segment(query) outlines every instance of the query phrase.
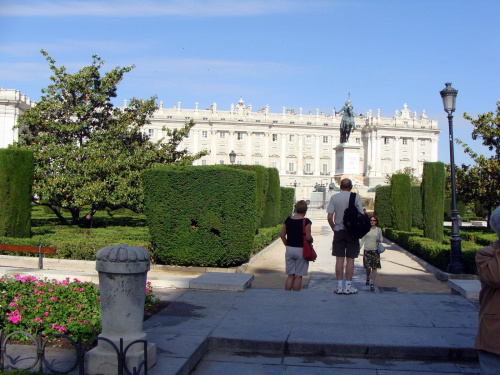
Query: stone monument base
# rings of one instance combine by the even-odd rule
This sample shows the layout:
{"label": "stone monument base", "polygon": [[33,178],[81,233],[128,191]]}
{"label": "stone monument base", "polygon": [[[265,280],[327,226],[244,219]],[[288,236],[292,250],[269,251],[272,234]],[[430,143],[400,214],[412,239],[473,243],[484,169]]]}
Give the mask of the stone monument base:
{"label": "stone monument base", "polygon": [[360,175],[360,157],[359,155],[361,146],[358,144],[343,143],[335,146],[336,153],[335,172],[335,176],[348,175]]}
{"label": "stone monument base", "polygon": [[[118,373],[118,356],[115,351],[103,350],[98,346],[85,354],[85,374],[90,375],[116,375]],[[133,368],[139,369],[139,365],[144,359],[144,352],[142,351],[127,352],[125,358],[126,365],[131,374],[133,372]],[[148,370],[152,368],[156,363],[156,343],[147,343],[147,360]],[[144,374],[144,368],[143,366],[138,374]],[[104,342],[100,343],[109,348],[109,346]],[[138,346],[142,344],[134,344]],[[128,373],[125,370],[124,373]]]}

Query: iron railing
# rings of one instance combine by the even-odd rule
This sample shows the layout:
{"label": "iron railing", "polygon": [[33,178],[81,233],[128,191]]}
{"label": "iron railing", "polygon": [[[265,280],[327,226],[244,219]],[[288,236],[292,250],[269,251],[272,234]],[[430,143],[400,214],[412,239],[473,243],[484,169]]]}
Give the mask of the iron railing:
{"label": "iron railing", "polygon": [[[95,342],[102,341],[106,342],[112,347],[116,354],[117,358],[117,375],[139,375],[142,370],[144,375],[148,375],[147,356],[147,340],[137,340],[130,343],[124,348],[123,338],[120,338],[119,348],[114,342],[107,338],[96,336],[84,343],[79,335],[76,341],[69,336],[64,334],[54,334],[43,338],[40,332],[36,337],[25,331],[16,331],[6,335],[0,329],[0,372],[4,371],[6,367],[11,369],[32,370],[43,372],[44,369],[56,373],[64,374],[77,373],[80,375],[85,375],[85,354],[92,346]],[[64,358],[52,359],[46,355],[47,344],[56,339],[66,339],[71,345],[73,349],[66,349]],[[134,367],[131,372],[127,366],[126,361],[126,356],[129,349],[133,344],[143,344],[143,360],[138,364],[138,368]],[[28,337],[34,345],[36,350],[36,356],[32,355],[26,354],[28,348],[33,347],[29,344],[25,345],[16,345],[16,349],[23,349],[21,354],[17,353],[8,353],[7,349],[9,345],[15,345],[8,341],[16,339],[20,335]],[[60,362],[67,362],[68,357],[75,360],[64,369],[55,368],[55,365]],[[33,360],[31,364],[21,367],[17,366],[21,361]],[[70,354],[74,350],[74,356]]]}

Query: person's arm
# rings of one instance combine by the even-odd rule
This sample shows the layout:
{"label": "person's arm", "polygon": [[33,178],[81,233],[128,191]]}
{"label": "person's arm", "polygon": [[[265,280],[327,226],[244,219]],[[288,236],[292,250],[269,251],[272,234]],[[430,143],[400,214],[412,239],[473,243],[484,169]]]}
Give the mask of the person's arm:
{"label": "person's arm", "polygon": [[500,246],[495,249],[492,247],[488,247],[479,250],[476,256],[476,263],[481,281],[493,288],[500,288]]}
{"label": "person's arm", "polygon": [[332,213],[328,213],[327,218],[327,220],[333,232],[334,229],[333,213],[332,215]]}
{"label": "person's arm", "polygon": [[281,239],[283,243],[286,247],[287,243],[286,236],[286,225],[284,224],[282,228],[282,230],[280,234]]}
{"label": "person's arm", "polygon": [[305,230],[305,237],[307,242],[311,244],[313,243],[313,238],[311,234],[311,223],[310,223],[306,225]]}

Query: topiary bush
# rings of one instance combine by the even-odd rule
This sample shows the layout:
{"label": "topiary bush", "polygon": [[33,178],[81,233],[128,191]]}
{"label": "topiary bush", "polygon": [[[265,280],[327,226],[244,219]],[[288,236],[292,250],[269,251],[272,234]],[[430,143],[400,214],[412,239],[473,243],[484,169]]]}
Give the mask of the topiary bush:
{"label": "topiary bush", "polygon": [[376,192],[374,206],[374,212],[378,219],[380,227],[391,227],[392,223],[391,212],[391,186],[380,186],[376,188]]}
{"label": "topiary bush", "polygon": [[9,149],[0,149],[0,236],[13,237],[30,237],[31,227],[31,210],[32,188],[34,165],[34,158],[32,150],[8,148]]}
{"label": "topiary bush", "polygon": [[403,174],[393,174],[391,178],[391,227],[397,230],[411,231],[412,226],[411,185],[411,179],[409,175]]}
{"label": "topiary bush", "polygon": [[295,196],[295,189],[293,188],[281,187],[281,201],[280,214],[280,218],[279,222],[282,223],[286,220],[285,219],[293,213],[294,200]]}
{"label": "topiary bush", "polygon": [[145,170],[142,174],[145,204],[145,212],[154,251],[153,258],[160,263],[187,266],[225,267],[239,265],[248,260],[252,250],[256,229],[256,173],[222,166],[188,166],[184,167],[166,166]]}
{"label": "topiary bush", "polygon": [[279,173],[276,168],[267,168],[269,175],[269,187],[265,202],[263,219],[260,226],[264,228],[268,227],[272,227],[280,223],[281,205],[281,189],[280,184]]}
{"label": "topiary bush", "polygon": [[438,242],[443,242],[443,228],[444,206],[445,182],[445,168],[443,163],[439,162],[425,162],[423,170],[422,186],[422,202],[423,224],[424,236]]}

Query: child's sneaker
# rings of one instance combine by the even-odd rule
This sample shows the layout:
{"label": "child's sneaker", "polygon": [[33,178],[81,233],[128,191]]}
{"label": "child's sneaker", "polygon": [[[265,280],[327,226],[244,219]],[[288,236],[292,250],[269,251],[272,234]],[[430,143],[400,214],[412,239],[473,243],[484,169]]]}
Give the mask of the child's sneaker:
{"label": "child's sneaker", "polygon": [[354,294],[358,293],[358,290],[354,287],[351,284],[351,286],[345,289],[344,293],[347,294]]}

